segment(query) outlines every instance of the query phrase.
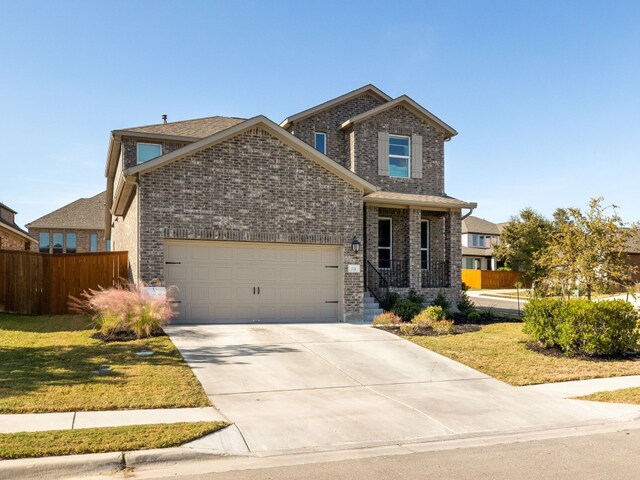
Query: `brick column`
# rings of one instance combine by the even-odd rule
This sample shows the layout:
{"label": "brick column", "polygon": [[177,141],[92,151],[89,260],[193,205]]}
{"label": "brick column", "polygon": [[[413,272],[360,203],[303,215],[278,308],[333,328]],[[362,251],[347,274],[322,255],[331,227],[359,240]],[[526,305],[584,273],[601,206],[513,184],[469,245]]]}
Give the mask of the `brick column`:
{"label": "brick column", "polygon": [[420,209],[410,208],[409,207],[407,220],[408,226],[408,249],[409,275],[410,287],[419,290],[422,288],[421,281],[421,220],[422,213]]}
{"label": "brick column", "polygon": [[447,213],[445,217],[445,260],[449,262],[450,274],[450,288],[458,297],[461,287],[461,264],[462,260],[461,251],[461,215],[459,210],[452,210]]}
{"label": "brick column", "polygon": [[365,206],[365,231],[364,246],[365,258],[363,263],[366,269],[366,261],[371,262],[376,269],[378,266],[378,230],[379,208],[374,206]]}

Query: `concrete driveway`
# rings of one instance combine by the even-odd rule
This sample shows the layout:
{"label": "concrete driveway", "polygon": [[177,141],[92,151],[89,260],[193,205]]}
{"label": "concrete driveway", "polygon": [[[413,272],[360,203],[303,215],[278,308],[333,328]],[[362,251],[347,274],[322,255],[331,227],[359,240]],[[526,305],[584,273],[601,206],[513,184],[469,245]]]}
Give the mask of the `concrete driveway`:
{"label": "concrete driveway", "polygon": [[363,325],[341,324],[299,325],[229,325],[173,326],[165,329],[202,384],[208,396],[220,411],[239,428],[250,451],[259,454],[270,454],[330,450],[369,446],[430,441],[440,439],[550,429],[568,426],[620,421],[640,417],[640,407],[559,399],[535,392],[514,388],[458,363],[388,333]]}

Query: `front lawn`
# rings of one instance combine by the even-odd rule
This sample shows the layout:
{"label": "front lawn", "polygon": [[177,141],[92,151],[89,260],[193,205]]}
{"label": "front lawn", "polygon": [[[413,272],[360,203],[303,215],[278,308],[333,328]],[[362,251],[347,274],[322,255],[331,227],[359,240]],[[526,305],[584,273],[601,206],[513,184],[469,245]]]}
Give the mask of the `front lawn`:
{"label": "front lawn", "polygon": [[216,431],[227,426],[222,422],[191,422],[185,423],[145,425],[34,432],[26,432],[6,434],[0,434],[0,460],[8,459],[109,452],[119,452],[146,449],[163,448],[178,446]]}
{"label": "front lawn", "polygon": [[605,402],[636,404],[640,404],[640,387],[631,387],[633,388],[619,389],[621,390],[599,392],[584,396],[575,397],[582,400],[587,400]]}
{"label": "front lawn", "polygon": [[[209,402],[199,383],[167,336],[120,342],[104,342],[93,337],[95,331],[87,328],[89,318],[79,315],[51,316],[27,316],[0,314],[0,413],[20,413],[126,409],[134,409],[208,406]],[[135,354],[144,350],[154,351],[153,356],[143,357]]]}
{"label": "front lawn", "polygon": [[564,381],[640,374],[640,358],[621,360],[608,360],[577,358],[571,358],[552,353],[539,353],[527,347],[528,336],[522,332],[523,323],[496,323],[483,326],[479,331],[447,336],[422,336],[406,337],[410,341],[448,357],[498,379],[516,386]]}

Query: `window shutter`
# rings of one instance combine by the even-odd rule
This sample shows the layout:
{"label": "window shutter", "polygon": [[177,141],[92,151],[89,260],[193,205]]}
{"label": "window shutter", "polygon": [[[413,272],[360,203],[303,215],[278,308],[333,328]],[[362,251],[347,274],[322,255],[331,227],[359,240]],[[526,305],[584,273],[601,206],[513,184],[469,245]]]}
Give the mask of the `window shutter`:
{"label": "window shutter", "polygon": [[378,175],[383,176],[389,176],[388,146],[389,140],[389,136],[387,132],[378,132]]}
{"label": "window shutter", "polygon": [[413,134],[411,138],[411,178],[422,178],[423,174],[423,155],[422,140],[422,136]]}

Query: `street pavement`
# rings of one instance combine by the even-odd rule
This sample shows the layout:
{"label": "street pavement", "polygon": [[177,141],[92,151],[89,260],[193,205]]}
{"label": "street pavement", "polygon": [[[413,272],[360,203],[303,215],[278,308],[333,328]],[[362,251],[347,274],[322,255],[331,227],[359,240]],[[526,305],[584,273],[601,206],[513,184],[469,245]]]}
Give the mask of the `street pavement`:
{"label": "street pavement", "polygon": [[[310,480],[369,480],[373,478],[384,480],[427,479],[456,480],[510,479],[589,480],[615,479],[620,480],[637,480],[640,476],[637,459],[640,455],[640,430],[633,429],[604,433],[466,448],[442,449],[413,453],[387,455],[312,463],[303,460],[299,463],[262,468],[259,463],[246,468],[228,469],[224,467],[224,459],[209,463],[195,462],[174,466],[169,465],[151,470],[121,474],[116,477],[131,480],[158,480],[168,478],[179,480],[266,480],[270,479],[287,480],[301,479]],[[217,470],[206,474],[209,468]]]}

